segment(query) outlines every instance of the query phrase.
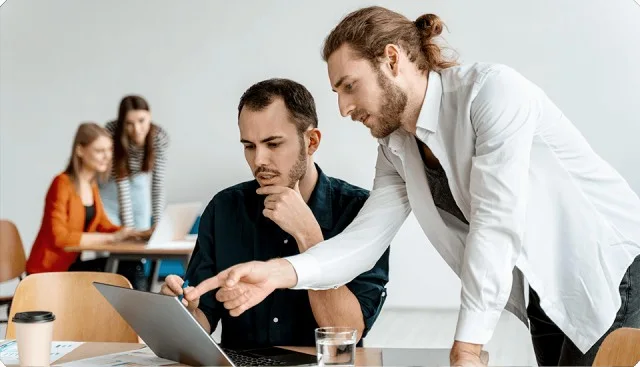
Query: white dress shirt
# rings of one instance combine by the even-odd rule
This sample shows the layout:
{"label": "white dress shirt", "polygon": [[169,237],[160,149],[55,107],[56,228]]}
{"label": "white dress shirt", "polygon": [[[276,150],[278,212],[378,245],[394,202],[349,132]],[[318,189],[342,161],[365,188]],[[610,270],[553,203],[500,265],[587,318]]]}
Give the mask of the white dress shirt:
{"label": "white dress shirt", "polygon": [[312,248],[302,254],[286,258],[294,267],[298,277],[297,289],[330,289],[346,283],[375,264],[412,210],[429,240],[462,281],[461,305],[455,340],[486,345],[504,308],[526,321],[522,279],[511,275],[523,273],[530,285],[540,296],[542,309],[584,353],[610,328],[621,303],[618,287],[624,273],[640,251],[640,200],[621,176],[594,152],[580,133],[541,89],[509,67],[492,64],[471,64],[429,73],[427,91],[417,124],[417,137],[430,148],[444,169],[453,196],[469,225],[434,205],[417,143],[413,135],[401,129],[380,141],[373,191],[360,213],[343,233]]}

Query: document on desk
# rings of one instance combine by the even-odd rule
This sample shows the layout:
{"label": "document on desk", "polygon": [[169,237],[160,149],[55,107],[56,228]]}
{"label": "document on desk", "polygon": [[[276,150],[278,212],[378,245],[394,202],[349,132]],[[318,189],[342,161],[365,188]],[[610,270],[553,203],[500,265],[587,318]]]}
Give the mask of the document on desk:
{"label": "document on desk", "polygon": [[[0,341],[0,361],[7,365],[19,365],[19,357],[16,340],[6,340],[4,341]],[[53,363],[75,349],[83,343],[81,342],[61,342],[57,341],[52,343],[50,357],[50,362]]]}
{"label": "document on desk", "polygon": [[105,367],[121,367],[144,366],[161,366],[175,364],[176,362],[157,357],[154,352],[147,347],[136,350],[89,358],[57,365],[55,366],[64,367],[82,367],[86,366]]}

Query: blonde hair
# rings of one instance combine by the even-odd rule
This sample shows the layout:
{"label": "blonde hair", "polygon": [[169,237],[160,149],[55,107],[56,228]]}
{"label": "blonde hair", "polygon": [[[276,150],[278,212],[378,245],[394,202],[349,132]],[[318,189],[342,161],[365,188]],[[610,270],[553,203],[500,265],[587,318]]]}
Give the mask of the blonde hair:
{"label": "blonde hair", "polygon": [[[111,139],[111,135],[106,129],[94,122],[86,122],[81,124],[80,124],[76,132],[69,161],[65,172],[77,185],[77,177],[78,173],[82,167],[82,160],[77,154],[77,146],[86,147],[96,141],[99,137],[103,136]],[[110,173],[111,167],[104,172],[97,174],[96,178],[99,182],[103,182],[107,180]]]}
{"label": "blonde hair", "polygon": [[389,44],[397,44],[407,52],[410,61],[415,63],[421,71],[437,71],[459,64],[452,58],[450,59],[443,54],[443,48],[436,43],[433,39],[441,34],[445,25],[443,21],[435,14],[425,14],[413,21],[398,13],[383,7],[373,6],[360,9],[349,14],[332,30],[325,40],[323,48],[323,58],[325,62],[339,48],[344,44],[348,44],[359,56],[370,61],[372,65],[377,66],[384,54],[384,47]]}

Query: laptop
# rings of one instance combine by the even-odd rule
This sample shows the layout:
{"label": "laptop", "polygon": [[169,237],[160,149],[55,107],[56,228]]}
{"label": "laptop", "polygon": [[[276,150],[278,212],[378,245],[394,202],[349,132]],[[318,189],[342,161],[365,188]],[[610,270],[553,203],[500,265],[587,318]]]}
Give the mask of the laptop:
{"label": "laptop", "polygon": [[187,202],[185,203],[178,203],[168,204],[163,213],[151,236],[147,239],[139,239],[138,241],[145,244],[149,247],[180,246],[180,244],[189,245],[193,246],[193,241],[187,241],[186,239],[197,218],[202,212],[202,202]]}
{"label": "laptop", "polygon": [[274,347],[244,350],[234,350],[223,348],[217,344],[201,325],[196,320],[177,297],[126,288],[97,282],[92,282],[102,295],[139,335],[147,345],[158,357],[194,366],[282,366],[317,365],[317,356],[292,351],[282,348]]}

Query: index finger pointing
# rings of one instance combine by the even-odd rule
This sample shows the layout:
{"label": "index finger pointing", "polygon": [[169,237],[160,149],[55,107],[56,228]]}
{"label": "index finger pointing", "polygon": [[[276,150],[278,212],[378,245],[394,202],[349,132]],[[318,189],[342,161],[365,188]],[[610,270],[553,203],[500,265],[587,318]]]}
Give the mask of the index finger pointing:
{"label": "index finger pointing", "polygon": [[207,279],[203,281],[199,284],[191,291],[185,295],[186,300],[192,301],[200,297],[204,294],[208,292],[218,288],[222,286],[227,276],[223,276],[223,272],[213,277]]}

